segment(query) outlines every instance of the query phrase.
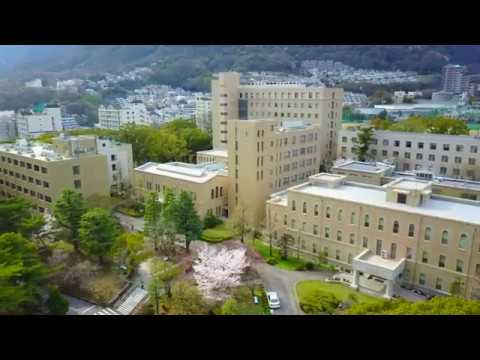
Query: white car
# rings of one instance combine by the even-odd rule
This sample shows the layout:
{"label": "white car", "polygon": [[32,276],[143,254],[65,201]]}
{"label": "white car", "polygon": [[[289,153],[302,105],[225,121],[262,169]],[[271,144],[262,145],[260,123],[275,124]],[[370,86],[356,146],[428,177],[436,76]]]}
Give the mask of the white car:
{"label": "white car", "polygon": [[269,307],[272,309],[279,309],[280,307],[280,301],[276,292],[267,292],[267,296]]}

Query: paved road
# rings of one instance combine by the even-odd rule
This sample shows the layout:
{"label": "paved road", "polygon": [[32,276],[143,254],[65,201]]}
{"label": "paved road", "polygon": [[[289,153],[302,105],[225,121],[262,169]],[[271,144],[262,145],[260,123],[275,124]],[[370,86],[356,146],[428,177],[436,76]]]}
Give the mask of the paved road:
{"label": "paved road", "polygon": [[277,291],[281,304],[281,308],[273,311],[275,315],[304,315],[298,304],[295,289],[296,283],[303,280],[325,280],[330,276],[325,273],[313,271],[290,271],[277,268],[264,263],[259,263],[254,265],[265,285],[266,291]]}
{"label": "paved road", "polygon": [[62,295],[69,301],[69,310],[66,315],[92,315],[96,312],[102,309],[103,308],[99,306],[85,301],[77,298],[66,295]]}
{"label": "paved road", "polygon": [[113,215],[118,218],[123,225],[127,225],[129,227],[134,226],[134,230],[137,231],[143,231],[144,229],[144,221],[143,217],[141,218],[137,218],[129,216],[117,212]]}

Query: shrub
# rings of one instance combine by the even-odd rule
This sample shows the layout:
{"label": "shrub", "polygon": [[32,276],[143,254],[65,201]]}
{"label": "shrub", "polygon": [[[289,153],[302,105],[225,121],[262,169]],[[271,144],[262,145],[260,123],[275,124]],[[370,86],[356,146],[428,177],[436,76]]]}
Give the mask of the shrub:
{"label": "shrub", "polygon": [[315,290],[310,293],[303,298],[300,303],[301,308],[305,313],[312,314],[320,314],[324,313],[333,314],[336,310],[340,302],[334,295],[320,290]]}
{"label": "shrub", "polygon": [[278,261],[277,259],[273,257],[270,257],[266,259],[266,263],[270,265],[275,265],[279,262]]}
{"label": "shrub", "polygon": [[315,267],[314,263],[310,261],[308,261],[305,265],[305,269],[310,271],[314,269]]}
{"label": "shrub", "polygon": [[302,271],[306,270],[306,264],[302,263],[303,264],[299,264],[295,266],[295,270],[298,271]]}
{"label": "shrub", "polygon": [[46,305],[48,309],[50,314],[57,315],[64,315],[68,312],[69,306],[68,300],[63,297],[60,293],[57,287],[49,287],[49,296]]}
{"label": "shrub", "polygon": [[223,220],[222,220],[214,215],[213,214],[211,211],[208,211],[203,221],[204,229],[208,229],[213,228],[219,225],[223,224]]}

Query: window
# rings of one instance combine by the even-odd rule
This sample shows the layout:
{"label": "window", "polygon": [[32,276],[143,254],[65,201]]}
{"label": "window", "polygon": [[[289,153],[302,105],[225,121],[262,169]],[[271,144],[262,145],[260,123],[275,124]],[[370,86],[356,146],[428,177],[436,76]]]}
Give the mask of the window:
{"label": "window", "polygon": [[335,255],[336,260],[340,260],[341,254],[340,250],[336,250],[336,257]]}
{"label": "window", "polygon": [[214,199],[214,195],[215,195],[214,189],[211,189],[211,199]]}
{"label": "window", "polygon": [[468,246],[468,235],[464,233],[462,234],[461,234],[459,242],[459,248],[465,250]]}
{"label": "window", "polygon": [[325,227],[324,232],[324,237],[328,239],[329,237],[330,239],[330,229],[329,227]]}
{"label": "window", "polygon": [[49,183],[45,181],[43,181],[43,187],[45,188],[49,188]]}
{"label": "window", "polygon": [[349,243],[353,245],[355,242],[355,234],[351,233],[349,239]]}
{"label": "window", "polygon": [[378,220],[378,230],[383,231],[384,229],[384,218],[382,217],[381,216]]}
{"label": "window", "polygon": [[431,240],[431,229],[430,227],[426,227],[425,229],[424,240]]}
{"label": "window", "polygon": [[410,159],[411,158],[410,153],[411,152],[405,152],[404,155],[405,159]]}
{"label": "window", "polygon": [[441,160],[441,162],[448,162],[448,156],[444,155],[442,155]]}
{"label": "window", "polygon": [[415,229],[415,228],[414,224],[410,224],[409,227],[408,232],[408,236],[410,237],[414,237]]}
{"label": "window", "polygon": [[419,149],[423,149],[424,147],[424,143],[423,142],[419,142],[418,144],[417,142],[417,148]]}
{"label": "window", "polygon": [[47,168],[43,167],[42,166],[41,171],[43,174],[47,174]]}
{"label": "window", "polygon": [[307,214],[307,204],[305,201],[303,204],[303,214]]}
{"label": "window", "polygon": [[458,259],[456,262],[456,271],[462,273],[463,273],[464,268],[464,264],[463,260]]}
{"label": "window", "polygon": [[456,164],[460,164],[462,163],[462,159],[461,157],[457,157],[457,155],[454,159],[454,161]]}
{"label": "window", "polygon": [[410,248],[406,248],[406,258],[408,259],[412,259],[412,249]]}
{"label": "window", "polygon": [[351,215],[350,222],[353,226],[355,224],[356,220],[356,216],[355,212],[352,212]]}
{"label": "window", "polygon": [[472,145],[471,147],[470,145],[470,152],[473,153],[477,153],[478,151],[478,146],[476,146]]}
{"label": "window", "polygon": [[422,263],[428,263],[428,253],[425,251],[423,251],[422,254]]}
{"label": "window", "polygon": [[326,211],[325,214],[326,218],[331,218],[331,214],[330,211],[331,211],[330,207],[326,207]]}
{"label": "window", "polygon": [[313,234],[316,235],[318,234],[318,225],[313,225]]}
{"label": "window", "polygon": [[471,165],[475,165],[476,161],[474,158],[469,158],[468,160],[468,164]]}
{"label": "window", "polygon": [[292,211],[295,211],[296,209],[296,205],[295,200],[292,200]]}
{"label": "window", "polygon": [[390,257],[391,259],[395,259],[396,257],[397,245],[396,243],[392,243],[391,246]]}
{"label": "window", "polygon": [[436,143],[430,143],[430,150],[436,150]]}
{"label": "window", "polygon": [[362,245],[364,248],[368,248],[368,237],[363,237],[362,240]]}
{"label": "window", "polygon": [[393,226],[393,233],[398,234],[399,230],[399,223],[398,221],[394,221]]}
{"label": "window", "polygon": [[337,231],[337,241],[342,241],[342,237],[343,237],[342,235],[342,231],[338,230],[340,231]]}
{"label": "window", "polygon": [[442,245],[448,245],[448,238],[449,236],[448,231],[444,230],[442,233],[441,242]]}
{"label": "window", "polygon": [[381,255],[382,245],[382,240],[377,240],[376,245],[376,255]]}
{"label": "window", "polygon": [[343,220],[343,210],[341,209],[339,209],[337,215],[337,220],[338,222],[342,222]]}
{"label": "window", "polygon": [[464,148],[464,146],[462,145],[456,145],[456,151],[459,152],[463,152]]}
{"label": "window", "polygon": [[80,173],[80,166],[76,165],[78,166],[73,166],[73,174],[75,175],[79,175]]}
{"label": "window", "polygon": [[412,143],[411,141],[406,141],[406,143],[405,144],[407,148],[411,148],[412,146],[411,147]]}
{"label": "window", "polygon": [[439,257],[438,267],[444,268],[445,266],[446,260],[446,256],[442,255],[441,255]]}
{"label": "window", "polygon": [[421,153],[417,153],[416,156],[417,161],[418,160],[422,160],[423,158],[423,154]]}
{"label": "window", "polygon": [[419,276],[419,284],[421,285],[425,285],[426,283],[426,275],[424,273],[420,273]]}
{"label": "window", "polygon": [[388,139],[384,139],[382,143],[384,147],[385,146],[388,146],[389,144],[389,143]]}
{"label": "window", "polygon": [[406,204],[407,200],[407,195],[402,193],[398,193],[397,196],[397,202],[402,204]]}
{"label": "window", "polygon": [[79,180],[74,180],[74,188],[76,189],[80,189],[81,187],[81,181]]}
{"label": "window", "polygon": [[433,154],[429,154],[428,159],[430,161],[435,161],[435,155]]}
{"label": "window", "polygon": [[286,226],[288,223],[288,216],[286,215],[284,215],[284,225]]}
{"label": "window", "polygon": [[34,171],[40,171],[40,167],[38,165],[34,165]]}
{"label": "window", "polygon": [[445,151],[449,151],[450,149],[450,145],[448,144],[443,144],[443,150]]}
{"label": "window", "polygon": [[438,290],[442,290],[442,279],[440,278],[436,278],[435,287]]}
{"label": "window", "polygon": [[317,216],[318,216],[319,212],[319,208],[317,204],[314,206],[314,215]]}
{"label": "window", "polygon": [[365,214],[364,221],[364,225],[365,227],[369,227],[370,223],[370,219],[368,213],[366,216]]}
{"label": "window", "polygon": [[395,140],[394,142],[394,146],[397,147],[401,146],[400,145],[400,141],[399,140]]}

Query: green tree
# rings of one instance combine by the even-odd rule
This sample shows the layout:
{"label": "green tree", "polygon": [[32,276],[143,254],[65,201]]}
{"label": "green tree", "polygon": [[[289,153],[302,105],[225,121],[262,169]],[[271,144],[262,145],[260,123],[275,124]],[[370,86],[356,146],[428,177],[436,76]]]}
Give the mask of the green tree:
{"label": "green tree", "polygon": [[40,259],[35,245],[27,240],[19,234],[13,233],[6,233],[0,236],[0,314],[21,313],[32,307],[39,305],[40,300],[39,291],[41,283],[45,278],[47,270]]}
{"label": "green tree", "polygon": [[370,119],[369,123],[374,129],[381,130],[387,130],[395,123],[391,120],[390,120],[378,117],[373,117],[375,118]]}
{"label": "green tree", "polygon": [[174,284],[172,288],[172,297],[167,302],[168,312],[173,315],[200,315],[208,313],[209,307],[205,300],[204,300],[197,287],[185,281],[179,281]]}
{"label": "green tree", "polygon": [[359,161],[366,161],[370,144],[373,142],[374,135],[374,131],[372,127],[363,127],[358,131],[356,144],[354,148],[354,152],[357,156]]}
{"label": "green tree", "polygon": [[452,296],[463,297],[465,289],[464,288],[464,284],[460,278],[458,278],[454,280],[456,281],[451,282],[449,289],[449,291]]}
{"label": "green tree", "polygon": [[65,189],[62,193],[59,199],[55,203],[53,213],[59,225],[69,230],[71,234],[71,241],[73,244],[76,251],[79,251],[79,231],[81,219],[87,210],[83,198],[82,194],[81,194],[69,189]]}
{"label": "green tree", "polygon": [[203,223],[203,228],[206,229],[213,228],[219,225],[223,224],[223,221],[214,215],[212,211],[208,209],[207,213],[204,218]]}
{"label": "green tree", "polygon": [[118,240],[119,230],[117,224],[108,211],[100,208],[95,208],[87,211],[81,218],[79,232],[80,242],[82,247],[88,255],[98,256],[100,264],[104,264],[104,258],[112,249]]}
{"label": "green tree", "polygon": [[177,232],[185,236],[187,252],[189,248],[191,241],[199,239],[201,235],[202,229],[201,221],[198,215],[191,194],[182,190],[179,195],[171,205],[165,206],[165,211],[167,211],[167,221],[172,221],[175,225]]}
{"label": "green tree", "polygon": [[155,258],[152,262],[152,277],[158,280],[158,283],[162,286],[165,293],[169,299],[171,296],[171,285],[173,281],[176,277],[182,273],[182,268],[178,265],[174,264]]}
{"label": "green tree", "polygon": [[158,194],[154,192],[149,192],[145,198],[144,227],[144,232],[145,236],[151,240],[154,246],[155,251],[158,251],[158,247],[159,235],[163,235],[159,232],[162,228],[160,223],[162,215],[162,208],[161,204],[158,200]]}
{"label": "green tree", "polygon": [[17,232],[21,226],[25,219],[30,217],[29,209],[31,208],[31,204],[28,201],[21,198],[10,198],[12,199],[0,200],[0,232]]}
{"label": "green tree", "polygon": [[282,259],[286,260],[288,257],[288,247],[294,240],[293,236],[287,233],[284,233],[280,238],[278,242],[278,245],[280,249],[280,254]]}
{"label": "green tree", "polygon": [[245,237],[248,233],[249,232],[248,221],[246,214],[247,214],[247,207],[240,204],[235,208],[232,220],[233,227],[236,232],[240,235],[242,244],[244,241]]}
{"label": "green tree", "polygon": [[142,261],[143,261],[148,257],[148,253],[145,247],[144,236],[140,233],[123,233],[119,238],[117,244],[116,242],[114,253],[119,259],[121,263],[126,264],[128,274],[131,275]]}
{"label": "green tree", "polygon": [[49,287],[49,296],[46,303],[48,309],[50,314],[57,315],[64,315],[68,312],[69,304],[68,300],[61,295],[58,287]]}
{"label": "green tree", "polygon": [[158,315],[160,312],[160,303],[161,299],[164,294],[164,289],[162,281],[158,278],[154,276],[152,276],[149,282],[148,287],[149,300],[152,305],[153,306],[155,315]]}

